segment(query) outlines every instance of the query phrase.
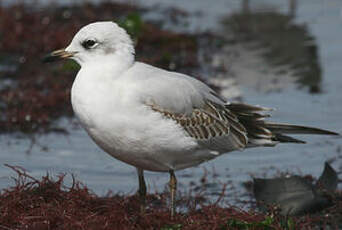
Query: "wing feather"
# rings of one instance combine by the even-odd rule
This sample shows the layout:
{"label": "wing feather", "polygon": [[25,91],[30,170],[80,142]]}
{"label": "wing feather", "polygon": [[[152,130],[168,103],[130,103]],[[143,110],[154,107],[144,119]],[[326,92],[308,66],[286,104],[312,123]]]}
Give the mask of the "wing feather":
{"label": "wing feather", "polygon": [[235,115],[231,113],[228,109],[223,106],[207,101],[202,108],[193,108],[192,113],[190,114],[178,114],[165,110],[154,104],[149,106],[156,112],[160,113],[166,118],[173,120],[184,129],[189,136],[195,139],[200,143],[204,145],[210,146],[210,149],[215,150],[227,151],[246,147],[248,140],[246,130],[243,125],[241,125]]}

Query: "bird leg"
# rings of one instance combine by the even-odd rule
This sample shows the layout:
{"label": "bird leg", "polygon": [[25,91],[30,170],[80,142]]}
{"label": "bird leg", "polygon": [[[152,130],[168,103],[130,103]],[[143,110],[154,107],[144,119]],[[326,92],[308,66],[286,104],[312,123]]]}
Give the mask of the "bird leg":
{"label": "bird leg", "polygon": [[177,187],[177,180],[173,170],[170,170],[169,173],[170,173],[170,177],[169,186],[171,195],[170,208],[171,214],[171,218],[173,218],[175,213],[175,199]]}
{"label": "bird leg", "polygon": [[140,211],[142,214],[145,213],[146,197],[146,184],[144,178],[144,171],[142,169],[138,168],[137,167],[137,171],[139,180],[139,189],[138,191],[140,199]]}

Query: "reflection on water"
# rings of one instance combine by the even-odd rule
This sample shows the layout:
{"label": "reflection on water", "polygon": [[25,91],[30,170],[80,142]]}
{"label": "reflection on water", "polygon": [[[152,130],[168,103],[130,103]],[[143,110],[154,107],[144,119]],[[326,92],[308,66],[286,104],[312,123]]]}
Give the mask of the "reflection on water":
{"label": "reflection on water", "polygon": [[292,73],[297,79],[299,86],[308,86],[311,93],[319,93],[321,89],[322,74],[315,39],[309,33],[306,25],[302,25],[294,24],[293,17],[295,14],[295,1],[290,1],[290,9],[288,15],[274,11],[276,10],[269,10],[269,6],[267,10],[253,11],[249,9],[248,1],[242,1],[242,10],[226,17],[223,22],[226,33],[233,34],[235,41],[246,43],[257,43],[257,48],[264,48],[263,56],[267,62],[274,66],[288,66]]}
{"label": "reflection on water", "polygon": [[[48,145],[50,151],[45,151],[38,146],[34,146],[31,155],[25,155],[25,151],[30,144],[28,139],[16,140],[12,136],[4,135],[0,136],[1,149],[0,154],[0,188],[4,188],[11,184],[11,178],[12,172],[1,164],[19,165],[29,170],[32,176],[44,176],[48,170],[52,176],[62,172],[72,172],[92,190],[101,195],[106,194],[109,189],[117,192],[134,193],[137,187],[136,174],[134,168],[115,160],[95,146],[83,129],[74,129],[67,121],[64,126],[70,128],[70,135],[66,136],[51,134],[42,136],[38,141],[44,145]],[[342,112],[341,97],[342,79],[339,75],[342,71],[342,50],[341,40],[342,34],[339,19],[340,12],[337,6],[325,6],[325,14],[321,14],[321,7],[317,2],[322,0],[308,0],[298,2],[297,18],[308,23],[310,30],[315,36],[320,49],[320,57],[323,68],[325,93],[313,96],[298,90],[289,89],[278,93],[265,94],[242,87],[243,96],[247,103],[263,105],[279,109],[273,113],[275,121],[285,121],[315,126],[341,132],[341,116]],[[318,136],[311,136],[303,138],[309,143],[305,145],[280,145],[275,148],[267,148],[249,149],[243,152],[234,152],[207,163],[199,167],[177,172],[179,176],[180,188],[198,180],[203,173],[202,167],[216,168],[217,178],[223,182],[239,188],[241,182],[250,180],[251,173],[259,177],[272,176],[278,171],[287,171],[318,176],[322,170],[322,163],[327,160],[334,160],[333,167],[342,171],[342,139]],[[261,20],[268,15],[270,21],[275,19],[271,17],[278,17],[277,21],[284,20],[284,31],[291,32],[288,26],[302,39],[299,48],[306,53],[303,57],[303,63],[311,69],[315,66],[320,71],[316,44],[307,33],[307,29],[303,26],[294,27],[292,20],[286,15],[265,12],[259,15]],[[168,180],[168,174],[147,172],[146,178],[149,185],[149,191],[157,190],[162,191]],[[230,4],[235,1],[217,0],[215,6],[207,11],[214,13],[212,16],[216,18],[219,13],[229,8],[226,3]],[[172,1],[172,4],[177,4],[187,10],[191,1]],[[283,41],[275,43],[287,46],[287,34],[283,32],[282,37],[272,37]],[[310,78],[308,81],[313,82],[320,88],[321,76],[319,72],[315,81]],[[206,0],[200,0],[192,6],[203,6],[209,2]],[[272,56],[276,59],[286,49],[281,47],[280,51]],[[315,55],[311,68],[308,57]],[[242,76],[247,72],[242,72],[240,68],[235,75]],[[229,200],[235,195],[229,187]],[[208,23],[208,18],[203,16],[207,21],[206,28],[211,28],[212,24]],[[251,67],[251,75],[255,76],[256,69]],[[290,65],[291,60],[277,65]],[[263,0],[270,2],[284,2],[279,0]],[[171,4],[171,1],[152,0],[161,2]],[[205,22],[195,16],[194,21]],[[254,33],[259,36],[268,36],[258,33],[256,29]],[[342,7],[338,0],[331,0]],[[313,44],[304,43],[305,38]],[[236,195],[241,199],[241,191]],[[275,60],[265,57],[270,62]],[[295,37],[291,44],[296,42]],[[251,15],[255,14],[249,9]],[[285,53],[291,57],[296,56]]]}

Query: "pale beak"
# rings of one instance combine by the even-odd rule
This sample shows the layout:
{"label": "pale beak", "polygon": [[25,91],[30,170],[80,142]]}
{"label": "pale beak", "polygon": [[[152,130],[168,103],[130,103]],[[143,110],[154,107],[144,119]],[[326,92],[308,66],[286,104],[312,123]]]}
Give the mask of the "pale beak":
{"label": "pale beak", "polygon": [[49,62],[53,62],[59,60],[68,58],[73,57],[74,54],[78,52],[71,52],[64,50],[66,49],[61,49],[52,52],[44,57],[42,61],[45,63]]}

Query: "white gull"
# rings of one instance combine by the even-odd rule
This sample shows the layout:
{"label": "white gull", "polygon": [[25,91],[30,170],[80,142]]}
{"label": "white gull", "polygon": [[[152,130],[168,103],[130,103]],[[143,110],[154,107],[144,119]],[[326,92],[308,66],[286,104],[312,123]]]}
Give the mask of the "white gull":
{"label": "white gull", "polygon": [[75,36],[69,46],[65,49],[54,51],[44,61],[51,61],[62,58],[71,58],[82,66],[78,73],[72,87],[71,95],[72,106],[77,117],[90,136],[102,149],[113,157],[137,168],[139,179],[139,192],[143,208],[145,201],[146,191],[143,170],[170,172],[171,208],[171,216],[174,215],[174,201],[177,182],[174,171],[194,166],[234,150],[241,150],[248,147],[267,146],[273,146],[280,142],[304,143],[284,134],[337,134],[332,132],[315,128],[269,122],[264,119],[269,115],[262,113],[270,109],[239,103],[230,103],[220,97],[205,84],[189,76],[180,73],[167,71],[150,65],[135,61],[133,43],[126,31],[113,22],[96,22],[83,27]]}

